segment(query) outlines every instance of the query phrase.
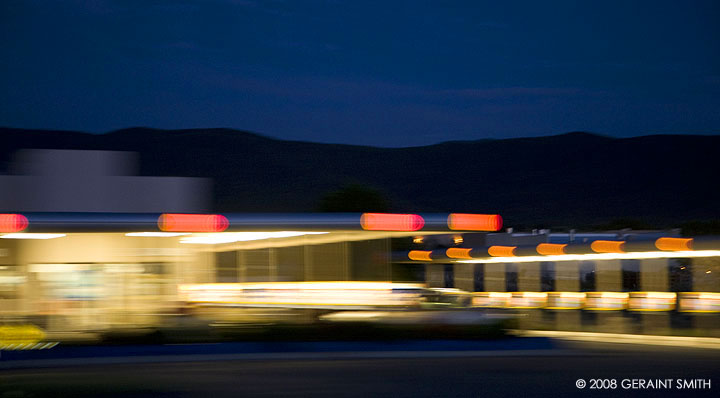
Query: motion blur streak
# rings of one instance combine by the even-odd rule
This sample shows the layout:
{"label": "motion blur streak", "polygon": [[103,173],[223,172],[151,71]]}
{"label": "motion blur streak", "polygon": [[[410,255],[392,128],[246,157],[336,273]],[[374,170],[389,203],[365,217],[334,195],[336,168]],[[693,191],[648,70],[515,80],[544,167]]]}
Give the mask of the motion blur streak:
{"label": "motion blur streak", "polygon": [[713,313],[720,312],[720,293],[708,292],[686,292],[680,293],[679,306],[679,310],[682,312]]}
{"label": "motion blur streak", "polygon": [[39,233],[10,233],[12,234],[7,234],[0,236],[0,239],[31,239],[42,240],[53,239],[67,236],[64,234]]}
{"label": "motion blur streak", "polygon": [[367,308],[397,306],[403,307],[419,304],[425,285],[410,283],[374,282],[357,282],[340,281],[336,282],[280,282],[234,283],[186,284],[178,286],[179,296],[187,303],[197,306],[224,306],[231,305],[239,307],[321,308],[345,307]]}
{"label": "motion blur streak", "polygon": [[624,249],[625,241],[614,241],[600,240],[596,240],[591,243],[591,249],[598,253],[625,253]]}
{"label": "motion blur streak", "polygon": [[446,250],[446,254],[449,258],[462,259],[472,259],[470,253],[472,249],[458,248],[450,248]]}
{"label": "motion blur streak", "polygon": [[605,253],[587,254],[578,254],[535,256],[501,257],[497,257],[481,259],[463,260],[459,260],[456,262],[465,263],[502,263],[511,262],[518,263],[531,262],[554,261],[603,260],[628,259],[676,258],[692,258],[713,257],[720,256],[720,250],[703,250],[701,251],[654,252]]}
{"label": "motion blur streak", "polygon": [[693,238],[674,238],[664,237],[656,240],[655,245],[659,250],[676,251],[693,250]]}
{"label": "motion blur streak", "polygon": [[547,303],[547,309],[560,310],[573,310],[582,309],[585,304],[586,294],[583,292],[548,292]]}
{"label": "motion blur streak", "polygon": [[25,324],[27,325],[0,325],[0,349],[29,349],[45,338],[46,334],[39,328],[33,325]]}
{"label": "motion blur streak", "polygon": [[0,214],[0,232],[19,232],[24,230],[28,225],[28,221],[26,217],[20,214]]}
{"label": "motion blur streak", "polygon": [[211,214],[162,214],[158,220],[158,225],[161,230],[167,232],[221,232],[227,229],[229,225],[227,218],[221,215]]}
{"label": "motion blur streak", "polygon": [[510,308],[521,309],[537,309],[546,307],[547,303],[547,292],[513,292],[510,299]]}
{"label": "motion blur streak", "polygon": [[629,298],[628,309],[632,311],[670,311],[675,309],[677,295],[673,292],[631,292]]}
{"label": "motion blur streak", "polygon": [[376,213],[364,213],[361,217],[361,225],[364,230],[385,231],[413,231],[420,230],[425,224],[424,220],[421,216],[414,214],[398,214]]}
{"label": "motion blur streak", "polygon": [[720,345],[717,338],[696,337],[674,336],[645,335],[618,333],[606,333],[563,331],[552,331],[528,330],[521,333],[525,336],[538,336],[564,339],[569,340],[586,341],[608,343],[615,343],[638,344],[682,347],[690,347],[720,349]]}
{"label": "motion blur streak", "polygon": [[290,231],[278,231],[274,232],[228,232],[218,233],[198,234],[191,236],[181,238],[179,242],[187,244],[218,244],[251,241],[278,238],[286,238],[307,235],[314,235],[327,234],[327,232],[312,232]]}
{"label": "motion blur streak", "polygon": [[585,309],[600,311],[605,311],[622,310],[627,309],[629,297],[629,293],[625,292],[588,292],[586,295],[586,300]]}
{"label": "motion blur streak", "polygon": [[416,251],[410,251],[408,254],[409,259],[417,261],[432,261],[431,255],[432,251],[420,251],[414,250]]}
{"label": "motion blur streak", "polygon": [[502,226],[503,222],[501,216],[496,214],[491,215],[483,214],[473,214],[451,213],[448,218],[448,227],[452,230],[484,231],[498,231]]}
{"label": "motion blur streak", "polygon": [[476,307],[499,308],[505,308],[509,306],[510,300],[512,296],[512,293],[506,292],[477,292],[473,293],[472,302],[472,306]]}
{"label": "motion blur streak", "polygon": [[671,292],[556,292],[472,292],[472,306],[479,307],[527,309],[572,310],[615,311],[625,310],[651,312],[662,312],[673,311],[678,302],[680,312],[691,312],[716,313],[720,312],[720,293],[696,292],[675,293]]}
{"label": "motion blur streak", "polygon": [[495,257],[515,257],[515,252],[516,246],[490,246],[488,249],[488,255]]}
{"label": "motion blur streak", "polygon": [[564,250],[567,245],[565,244],[556,244],[542,243],[537,246],[537,253],[544,255],[561,255],[566,254]]}
{"label": "motion blur streak", "polygon": [[173,237],[187,235],[190,233],[170,232],[132,232],[130,233],[126,233],[125,236],[132,237]]}

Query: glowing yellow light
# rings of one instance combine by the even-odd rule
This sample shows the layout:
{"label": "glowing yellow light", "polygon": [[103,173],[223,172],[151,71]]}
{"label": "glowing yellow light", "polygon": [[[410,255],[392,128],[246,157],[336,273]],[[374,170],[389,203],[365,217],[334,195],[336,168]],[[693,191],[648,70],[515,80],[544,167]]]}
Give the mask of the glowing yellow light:
{"label": "glowing yellow light", "polygon": [[463,243],[463,237],[458,235],[459,236],[454,236],[453,239],[454,244],[459,244]]}
{"label": "glowing yellow light", "polygon": [[603,298],[611,298],[624,299],[628,298],[629,293],[619,292],[596,292]]}
{"label": "glowing yellow light", "polygon": [[550,292],[553,293],[559,293],[559,296],[563,298],[574,298],[576,299],[581,298],[585,298],[585,293],[577,292]]}
{"label": "glowing yellow light", "polygon": [[603,260],[628,259],[647,259],[670,258],[691,258],[714,257],[720,257],[720,250],[700,250],[696,251],[657,252],[638,252],[616,253],[567,254],[563,255],[533,256],[503,257],[496,257],[480,259],[466,260],[458,260],[459,263],[517,263],[532,262],[553,261],[557,262],[564,261]]}
{"label": "glowing yellow light", "polygon": [[35,326],[30,324],[24,325],[0,325],[0,348],[5,349],[23,349],[28,348],[44,339],[46,335],[44,331]]}
{"label": "glowing yellow light", "polygon": [[477,307],[499,308],[503,308],[507,307],[512,296],[512,293],[508,292],[477,292],[473,293],[472,300],[472,306]]}
{"label": "glowing yellow light", "polygon": [[586,295],[586,303],[584,308],[591,310],[622,310],[626,308],[628,304],[629,294],[620,292],[588,292]]}
{"label": "glowing yellow light", "polygon": [[542,308],[546,306],[547,302],[547,292],[514,292],[511,296],[509,307],[514,308]]}
{"label": "glowing yellow light", "polygon": [[473,258],[469,255],[472,249],[466,248],[450,248],[446,250],[446,254],[449,258],[462,259],[471,259]]}
{"label": "glowing yellow light", "polygon": [[634,311],[669,311],[675,309],[676,295],[674,292],[631,292],[628,304],[628,309]]}
{"label": "glowing yellow light", "polygon": [[591,243],[591,249],[598,253],[625,253],[624,249],[625,241],[614,241],[600,240],[596,240]]}
{"label": "glowing yellow light", "polygon": [[708,292],[685,292],[683,293],[679,293],[679,310],[683,312],[702,312],[713,313],[720,312],[720,293]]}
{"label": "glowing yellow light", "polygon": [[239,290],[246,289],[272,290],[273,289],[308,289],[313,290],[336,289],[355,290],[353,289],[368,290],[401,289],[417,289],[424,288],[425,284],[412,283],[378,282],[364,281],[309,281],[305,282],[259,282],[237,283],[219,283],[187,284],[179,285],[179,290],[230,289],[235,289]]}
{"label": "glowing yellow light", "polygon": [[419,261],[432,261],[431,255],[432,251],[423,251],[413,250],[415,251],[410,251],[408,254],[408,258],[412,260]]}
{"label": "glowing yellow light", "polygon": [[542,243],[537,246],[536,250],[539,254],[544,255],[559,255],[566,254],[564,248],[568,245],[564,244],[558,244]]}
{"label": "glowing yellow light", "polygon": [[580,309],[584,306],[586,295],[582,292],[548,292],[547,309],[565,309],[569,310],[576,309]]}
{"label": "glowing yellow light", "polygon": [[703,299],[713,299],[720,300],[720,293],[699,293],[698,296],[698,298]]}
{"label": "glowing yellow light", "polygon": [[[667,299],[672,299],[676,298],[676,293],[672,292],[644,292],[646,296],[646,297],[650,298]],[[637,292],[640,293],[642,292]]]}
{"label": "glowing yellow light", "polygon": [[413,243],[418,244],[422,244],[424,242],[424,238],[422,236],[418,236],[413,238]]}
{"label": "glowing yellow light", "polygon": [[515,256],[515,252],[516,246],[490,246],[488,249],[488,255],[495,257],[511,257]]}
{"label": "glowing yellow light", "polygon": [[518,295],[522,297],[537,298],[546,298],[547,296],[547,292],[518,292]]}
{"label": "glowing yellow light", "polygon": [[659,250],[674,251],[680,251],[693,250],[693,238],[674,238],[664,237],[656,240],[655,245]]}

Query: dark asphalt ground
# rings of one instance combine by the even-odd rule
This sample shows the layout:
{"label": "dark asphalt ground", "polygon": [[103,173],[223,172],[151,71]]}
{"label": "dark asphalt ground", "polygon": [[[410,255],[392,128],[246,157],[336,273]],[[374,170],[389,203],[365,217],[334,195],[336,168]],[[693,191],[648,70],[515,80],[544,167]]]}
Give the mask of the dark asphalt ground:
{"label": "dark asphalt ground", "polygon": [[[300,359],[246,360],[98,365],[51,368],[0,370],[0,398],[37,397],[271,397],[280,396],[341,397],[430,397],[457,396],[461,397],[638,396],[699,397],[720,395],[720,350],[709,350],[613,344],[572,343],[553,350],[512,357],[492,357],[345,359]],[[667,379],[711,379],[712,389],[678,390],[674,381],[672,389],[650,390],[624,390],[620,383],[625,379]],[[576,380],[581,378],[590,384],[590,379],[616,379],[618,388],[605,390],[577,389]]]}

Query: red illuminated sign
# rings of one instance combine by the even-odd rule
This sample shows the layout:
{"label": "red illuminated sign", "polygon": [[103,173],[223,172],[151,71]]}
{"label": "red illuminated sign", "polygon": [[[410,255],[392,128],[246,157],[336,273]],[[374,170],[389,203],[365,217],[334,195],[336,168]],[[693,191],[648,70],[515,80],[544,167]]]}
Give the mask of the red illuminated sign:
{"label": "red illuminated sign", "polygon": [[424,220],[421,216],[414,214],[399,214],[377,213],[364,213],[361,217],[361,225],[364,230],[389,231],[415,231],[421,229],[424,225]]}
{"label": "red illuminated sign", "polygon": [[498,231],[502,226],[503,222],[501,216],[496,214],[488,215],[490,214],[468,214],[454,213],[449,215],[448,220],[448,227],[452,230],[486,231]]}
{"label": "red illuminated sign", "polygon": [[23,231],[28,225],[28,221],[26,217],[20,214],[0,214],[0,232],[8,233],[17,232]]}
{"label": "red illuminated sign", "polygon": [[158,225],[160,230],[168,232],[221,232],[227,229],[229,225],[227,218],[221,215],[211,214],[162,214],[158,220]]}

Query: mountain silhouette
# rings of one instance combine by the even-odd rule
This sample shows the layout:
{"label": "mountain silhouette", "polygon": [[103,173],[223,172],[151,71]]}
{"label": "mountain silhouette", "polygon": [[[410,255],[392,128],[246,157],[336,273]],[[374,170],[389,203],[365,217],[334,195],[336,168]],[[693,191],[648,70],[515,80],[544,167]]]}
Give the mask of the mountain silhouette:
{"label": "mountain silhouette", "polygon": [[489,212],[502,214],[508,225],[580,226],[620,219],[642,220],[651,225],[664,225],[693,220],[720,219],[720,193],[719,182],[720,136],[688,135],[653,135],[629,138],[616,138],[581,132],[541,137],[447,142],[422,147],[388,148],[278,140],[244,131],[225,129],[162,130],[146,128],[130,128],[102,134],[92,134],[77,132],[0,128],[0,172],[6,172],[13,152],[25,148],[85,149],[135,151],[141,155],[140,175],[210,177],[214,183],[214,209],[218,212],[296,212],[315,211],[324,196],[349,184],[366,185],[385,194],[394,211],[415,212]]}

